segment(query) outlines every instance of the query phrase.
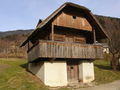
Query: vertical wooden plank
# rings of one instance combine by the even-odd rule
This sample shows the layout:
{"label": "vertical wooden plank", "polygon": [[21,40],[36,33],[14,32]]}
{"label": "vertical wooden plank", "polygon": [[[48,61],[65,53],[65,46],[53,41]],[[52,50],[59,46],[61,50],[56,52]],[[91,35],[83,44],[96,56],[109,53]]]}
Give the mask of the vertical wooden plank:
{"label": "vertical wooden plank", "polygon": [[28,40],[28,51],[30,49],[30,45]]}
{"label": "vertical wooden plank", "polygon": [[103,57],[102,50],[102,46],[96,45],[81,44],[62,42],[44,41],[40,41],[39,44],[34,47],[29,51],[31,52],[28,52],[28,58],[29,60],[33,60],[39,57],[58,58],[93,58],[93,59],[97,58],[101,58]]}
{"label": "vertical wooden plank", "polygon": [[51,33],[52,41],[54,41],[54,24],[52,23],[51,29]]}
{"label": "vertical wooden plank", "polygon": [[93,32],[94,43],[96,43],[96,35],[95,30],[96,29],[92,28]]}

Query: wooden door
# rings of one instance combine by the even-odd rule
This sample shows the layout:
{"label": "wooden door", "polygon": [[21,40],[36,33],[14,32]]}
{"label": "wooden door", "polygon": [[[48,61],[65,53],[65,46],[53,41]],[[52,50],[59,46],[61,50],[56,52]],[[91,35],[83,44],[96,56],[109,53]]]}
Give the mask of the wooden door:
{"label": "wooden door", "polygon": [[67,61],[67,76],[68,82],[72,83],[73,82],[78,82],[78,77],[79,79],[78,75],[79,77],[78,68],[78,61],[73,61],[69,60],[71,61]]}

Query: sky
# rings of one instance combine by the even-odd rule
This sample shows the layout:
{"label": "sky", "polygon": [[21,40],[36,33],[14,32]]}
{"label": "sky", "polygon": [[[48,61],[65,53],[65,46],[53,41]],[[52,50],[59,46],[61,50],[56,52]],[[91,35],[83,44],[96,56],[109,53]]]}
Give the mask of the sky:
{"label": "sky", "polygon": [[36,25],[37,24],[39,19],[44,19],[48,16],[54,11],[62,5],[63,3],[68,2],[72,2],[86,7],[90,9],[94,15],[95,14],[107,16],[116,17],[120,18],[120,0],[0,0],[0,31],[8,31],[20,29],[34,29]]}

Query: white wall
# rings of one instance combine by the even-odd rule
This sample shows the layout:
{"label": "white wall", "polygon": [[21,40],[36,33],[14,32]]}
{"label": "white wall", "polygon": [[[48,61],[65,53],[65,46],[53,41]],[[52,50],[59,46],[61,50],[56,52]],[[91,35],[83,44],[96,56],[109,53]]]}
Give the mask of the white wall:
{"label": "white wall", "polygon": [[80,61],[79,66],[79,79],[84,83],[88,83],[94,80],[94,67],[93,62],[87,61]]}
{"label": "white wall", "polygon": [[44,82],[44,62],[39,62],[35,63],[29,63],[28,66],[28,70],[34,74],[39,78],[40,78],[40,80]]}
{"label": "white wall", "polygon": [[45,85],[46,85],[54,87],[59,86],[66,86],[67,84],[67,68],[66,61],[60,61],[48,62],[46,61],[44,62],[45,66],[45,83],[44,81]]}
{"label": "white wall", "polygon": [[[39,77],[41,81],[43,81],[44,84],[52,87],[61,86],[67,86],[68,83],[67,78],[67,66],[66,61],[55,61],[51,62],[49,61],[45,61],[43,62],[39,62],[35,64],[29,64],[28,67],[29,71],[36,75],[38,77]],[[94,80],[94,69],[93,62],[82,60],[84,61],[80,61],[79,66],[79,79],[84,83],[88,83]]]}

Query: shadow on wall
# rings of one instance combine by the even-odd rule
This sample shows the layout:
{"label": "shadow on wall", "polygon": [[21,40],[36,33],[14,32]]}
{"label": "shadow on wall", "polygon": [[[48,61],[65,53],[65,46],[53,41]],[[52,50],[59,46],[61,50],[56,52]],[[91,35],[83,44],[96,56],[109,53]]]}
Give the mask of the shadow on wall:
{"label": "shadow on wall", "polygon": [[39,74],[44,72],[44,67],[43,66],[44,62],[39,60],[35,61],[37,62],[29,63],[29,66],[28,63],[22,64],[20,66],[25,69],[26,69],[26,71],[30,72],[35,75]]}
{"label": "shadow on wall", "polygon": [[99,65],[95,64],[95,66],[101,69],[108,70],[112,70],[111,66],[109,66]]}

